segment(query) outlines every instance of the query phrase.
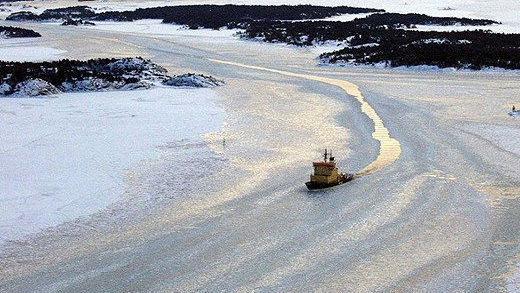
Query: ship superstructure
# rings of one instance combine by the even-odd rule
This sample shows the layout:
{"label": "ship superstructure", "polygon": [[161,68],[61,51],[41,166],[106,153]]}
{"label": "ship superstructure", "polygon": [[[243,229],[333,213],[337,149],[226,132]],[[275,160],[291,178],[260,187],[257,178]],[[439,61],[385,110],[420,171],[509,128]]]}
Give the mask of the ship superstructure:
{"label": "ship superstructure", "polygon": [[314,173],[310,175],[310,181],[305,183],[309,190],[320,189],[335,186],[344,183],[353,179],[353,175],[351,174],[340,173],[338,167],[336,166],[335,159],[330,151],[330,155],[326,149],[324,155],[324,160],[317,162],[313,162]]}

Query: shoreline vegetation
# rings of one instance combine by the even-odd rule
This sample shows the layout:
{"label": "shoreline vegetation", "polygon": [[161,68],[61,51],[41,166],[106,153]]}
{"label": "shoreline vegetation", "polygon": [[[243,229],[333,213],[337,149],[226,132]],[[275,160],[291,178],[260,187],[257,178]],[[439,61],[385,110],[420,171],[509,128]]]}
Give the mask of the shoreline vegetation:
{"label": "shoreline vegetation", "polygon": [[[492,33],[484,30],[443,32],[431,31],[419,31],[400,28],[388,28],[384,25],[361,21],[345,22],[332,22],[321,21],[317,22],[254,22],[244,31],[239,34],[242,39],[255,39],[271,43],[282,43],[299,46],[309,46],[331,42],[344,45],[341,49],[321,54],[318,58],[321,64],[383,65],[393,67],[408,66],[436,66],[440,68],[449,68],[479,70],[493,67],[514,70],[520,69],[520,34],[508,34]],[[401,27],[401,23],[393,22],[393,26]]]}
{"label": "shoreline vegetation", "polygon": [[[299,46],[311,46],[332,43],[338,45],[338,50],[321,54],[318,59],[321,64],[383,65],[393,67],[408,66],[435,66],[439,68],[449,68],[479,70],[485,68],[520,69],[520,34],[502,34],[484,30],[440,32],[412,30],[418,25],[441,26],[487,26],[499,23],[493,20],[450,17],[434,17],[422,14],[410,14],[388,13],[380,9],[360,8],[344,6],[332,7],[305,5],[258,6],[254,5],[183,5],[148,8],[140,8],[133,11],[110,11],[98,13],[88,6],[78,6],[44,10],[40,15],[25,11],[10,14],[6,20],[25,21],[51,21],[72,20],[81,22],[92,21],[130,21],[146,19],[160,19],[164,23],[183,25],[190,29],[206,28],[211,29],[227,28],[241,30],[238,34],[242,39],[251,39],[271,43],[282,43]],[[337,16],[344,14],[368,14],[370,15],[343,22],[322,20],[328,17]]]}
{"label": "shoreline vegetation", "polygon": [[121,90],[147,89],[160,84],[167,86],[184,87],[213,87],[223,85],[223,82],[212,77],[192,73],[175,76],[168,75],[166,69],[150,61],[139,57],[133,58],[121,58],[117,59],[103,58],[84,61],[66,59],[52,62],[12,62],[0,61],[0,96],[15,97],[22,97],[57,94],[65,92],[77,92]]}
{"label": "shoreline vegetation", "polygon": [[5,38],[25,38],[42,37],[39,33],[29,29],[19,28],[20,27],[4,26],[0,26],[0,39]]}
{"label": "shoreline vegetation", "polygon": [[291,6],[287,5],[275,6],[245,5],[192,5],[170,6],[147,8],[141,8],[131,11],[109,11],[97,13],[89,6],[77,6],[45,10],[39,15],[29,11],[15,12],[8,16],[5,20],[24,21],[48,21],[63,20],[68,18],[95,21],[130,21],[146,19],[160,19],[164,23],[168,23],[184,25],[191,29],[206,28],[214,29],[227,28],[245,28],[250,21],[267,20],[304,20],[319,19],[346,14],[355,14],[385,12],[381,9],[359,8],[346,6],[328,7],[323,6],[301,5]]}

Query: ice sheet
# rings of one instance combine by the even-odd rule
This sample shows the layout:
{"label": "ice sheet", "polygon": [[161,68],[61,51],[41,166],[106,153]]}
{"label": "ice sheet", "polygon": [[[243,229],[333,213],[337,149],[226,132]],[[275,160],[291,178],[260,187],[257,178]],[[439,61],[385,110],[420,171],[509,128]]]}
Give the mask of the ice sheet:
{"label": "ice sheet", "polygon": [[0,245],[8,240],[20,239],[28,234],[83,216],[97,212],[118,200],[124,191],[127,176],[137,164],[160,157],[161,151],[158,146],[177,142],[190,143],[204,142],[201,134],[219,129],[224,114],[218,105],[214,91],[207,89],[187,89],[155,88],[150,90],[61,94],[51,98],[0,98],[0,166]]}

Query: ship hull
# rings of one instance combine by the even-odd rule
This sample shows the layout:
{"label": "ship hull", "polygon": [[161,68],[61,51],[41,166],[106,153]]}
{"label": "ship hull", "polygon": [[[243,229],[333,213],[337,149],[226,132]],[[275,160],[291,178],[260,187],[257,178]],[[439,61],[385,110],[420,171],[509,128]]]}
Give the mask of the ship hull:
{"label": "ship hull", "polygon": [[322,183],[310,181],[305,183],[306,187],[310,190],[315,190],[324,189],[336,186],[341,185],[353,179],[353,175],[352,174],[348,174],[341,180],[337,182],[331,183]]}

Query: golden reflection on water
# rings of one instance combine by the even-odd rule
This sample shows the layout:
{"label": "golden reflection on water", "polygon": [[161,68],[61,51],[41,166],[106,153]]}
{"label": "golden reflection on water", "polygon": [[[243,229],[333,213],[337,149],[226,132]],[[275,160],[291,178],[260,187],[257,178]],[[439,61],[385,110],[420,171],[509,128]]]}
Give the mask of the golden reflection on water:
{"label": "golden reflection on water", "polygon": [[520,198],[520,187],[510,186],[512,187],[494,186],[484,186],[480,187],[477,187],[477,189],[486,193],[490,195],[495,199],[508,200],[515,200],[519,198]]}
{"label": "golden reflection on water", "polygon": [[276,73],[288,76],[318,81],[340,87],[348,94],[354,97],[361,105],[361,111],[373,121],[374,125],[374,131],[371,136],[380,143],[379,155],[376,159],[361,170],[355,173],[356,176],[361,176],[370,174],[392,163],[398,159],[401,153],[401,147],[399,141],[391,137],[388,130],[385,126],[382,120],[370,104],[366,102],[357,85],[347,81],[336,79],[297,73],[250,65],[234,62],[215,59],[207,59],[213,62],[230,65]]}

